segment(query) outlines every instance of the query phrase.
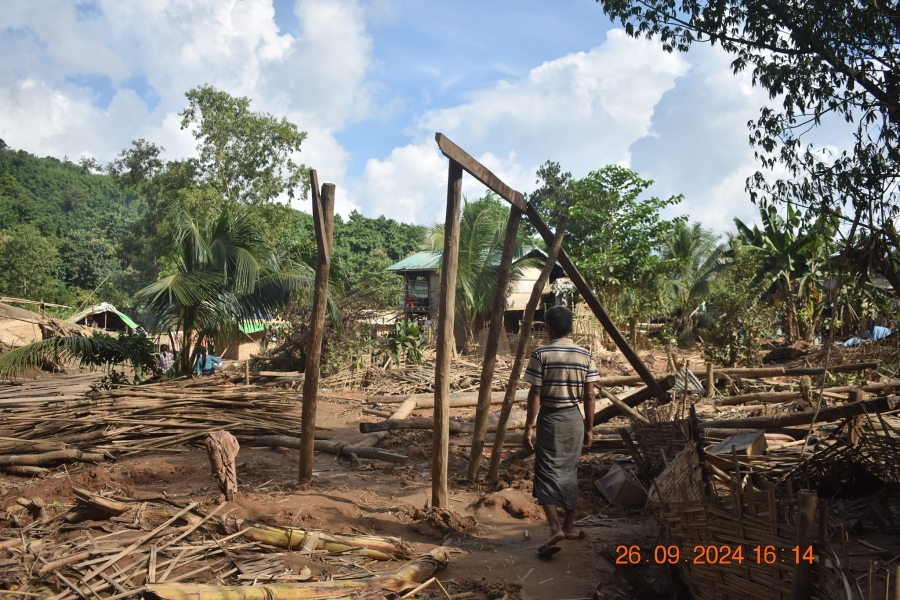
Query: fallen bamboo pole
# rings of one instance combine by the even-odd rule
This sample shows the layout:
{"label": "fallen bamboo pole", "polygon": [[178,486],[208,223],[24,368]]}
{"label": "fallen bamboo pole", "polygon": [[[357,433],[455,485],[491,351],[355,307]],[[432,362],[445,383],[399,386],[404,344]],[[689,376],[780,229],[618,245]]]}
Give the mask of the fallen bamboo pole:
{"label": "fallen bamboo pole", "polygon": [[[753,402],[759,402],[768,404],[785,402],[802,398],[804,394],[803,390],[775,392],[758,392],[725,398],[719,401],[716,405],[723,406],[738,405]],[[900,388],[900,381],[896,380],[882,382],[860,386],[843,386],[825,389],[822,393],[837,394],[849,394],[860,391],[867,392],[878,392],[895,388]]]}
{"label": "fallen bamboo pole", "polygon": [[[396,404],[402,402],[409,397],[413,397],[416,401],[416,408],[434,408],[434,393],[423,393],[424,394],[398,395],[377,395],[369,397],[366,401],[367,404]],[[458,407],[477,406],[478,392],[458,392],[450,395],[449,402],[449,407]],[[501,404],[505,396],[506,392],[492,392],[491,397],[491,404]],[[523,399],[527,398],[528,390],[516,390],[516,397]]]}
{"label": "fallen bamboo pole", "polygon": [[333,236],[335,184],[323,184],[319,194],[316,170],[310,170],[310,177],[313,200],[312,205],[317,247],[317,260],[312,313],[310,317],[310,329],[307,347],[302,403],[301,433],[302,447],[300,453],[299,481],[306,481],[312,478],[314,463],[314,439],[318,386],[328,293],[329,272],[330,268]]}
{"label": "fallen bamboo pole", "polygon": [[101,462],[105,459],[104,455],[95,453],[88,453],[75,449],[68,449],[58,451],[35,454],[5,455],[0,456],[0,466],[39,466],[55,462],[63,461],[84,462]]}
{"label": "fallen bamboo pole", "polygon": [[889,396],[822,409],[817,413],[813,411],[790,413],[784,413],[772,416],[752,417],[738,419],[710,420],[703,421],[699,424],[701,429],[715,428],[720,429],[765,429],[780,428],[817,422],[828,422],[851,417],[864,413],[881,412],[894,409],[900,407],[900,396]]}
{"label": "fallen bamboo pole", "polygon": [[609,400],[625,414],[638,421],[647,424],[651,423],[649,419],[642,415],[604,387],[600,387],[600,394],[605,398]]}
{"label": "fallen bamboo pole", "polygon": [[[358,458],[374,459],[397,464],[405,464],[409,461],[406,455],[386,450],[364,446],[359,446],[330,441],[316,440],[314,446],[315,450],[337,455],[350,456],[354,453]],[[260,437],[251,442],[251,446],[262,446],[292,448],[301,448],[301,440],[295,437],[275,435]]]}
{"label": "fallen bamboo pole", "polygon": [[381,575],[355,580],[246,586],[220,586],[200,584],[185,584],[181,585],[167,584],[148,585],[145,589],[149,597],[164,600],[270,600],[274,598],[285,600],[308,600],[315,599],[346,600],[360,597],[366,592],[376,592],[382,590],[390,592],[398,592],[430,578],[439,570],[445,568],[449,563],[449,554],[442,548],[436,548],[427,554],[406,564],[395,573],[390,575]]}
{"label": "fallen bamboo pole", "polygon": [[[359,423],[360,431],[364,433],[408,429],[421,429],[430,430],[435,427],[435,419],[427,418],[414,418],[390,420],[374,423]],[[474,433],[475,429],[474,422],[451,420],[449,424],[449,433]],[[525,411],[511,413],[507,428],[516,429],[523,428],[525,423]],[[496,430],[497,422],[497,415],[491,414],[486,427],[486,431],[492,432]]]}

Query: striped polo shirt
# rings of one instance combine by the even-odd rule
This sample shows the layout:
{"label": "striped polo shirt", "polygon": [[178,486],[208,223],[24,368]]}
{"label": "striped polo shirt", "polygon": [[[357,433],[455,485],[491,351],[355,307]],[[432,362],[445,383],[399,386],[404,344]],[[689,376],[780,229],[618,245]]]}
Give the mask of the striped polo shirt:
{"label": "striped polo shirt", "polygon": [[541,406],[555,408],[576,406],[581,402],[585,383],[599,380],[599,374],[589,350],[576,346],[569,337],[555,339],[547,345],[538,347],[532,354],[523,379],[528,383],[541,387]]}

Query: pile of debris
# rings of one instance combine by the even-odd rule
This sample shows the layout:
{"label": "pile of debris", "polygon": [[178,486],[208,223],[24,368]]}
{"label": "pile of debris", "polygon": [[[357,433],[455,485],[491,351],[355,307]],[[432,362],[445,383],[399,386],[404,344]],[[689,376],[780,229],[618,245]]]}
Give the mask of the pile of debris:
{"label": "pile of debris", "polygon": [[277,597],[330,599],[347,598],[385,598],[433,580],[434,573],[448,564],[450,558],[444,548],[436,548],[392,572],[383,568],[392,561],[413,559],[411,548],[400,539],[363,535],[341,535],[323,531],[281,527],[219,515],[224,503],[203,515],[197,503],[181,504],[165,498],[138,499],[102,496],[77,488],[75,504],[46,506],[37,499],[24,500],[0,513],[0,524],[17,525],[16,529],[0,529],[9,539],[0,540],[2,571],[0,589],[24,597],[52,597],[58,600],[95,597],[109,600],[140,596],[164,599],[201,598],[254,598]]}

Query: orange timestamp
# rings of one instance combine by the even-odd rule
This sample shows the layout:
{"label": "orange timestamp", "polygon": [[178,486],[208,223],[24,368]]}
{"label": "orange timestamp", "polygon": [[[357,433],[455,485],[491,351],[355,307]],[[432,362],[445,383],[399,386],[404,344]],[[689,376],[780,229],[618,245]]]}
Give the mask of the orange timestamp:
{"label": "orange timestamp", "polygon": [[706,544],[694,545],[692,552],[683,552],[678,545],[655,545],[651,552],[644,552],[639,545],[616,545],[616,565],[630,565],[654,563],[659,564],[722,565],[735,564],[740,565],[745,562],[770,565],[778,563],[798,564],[805,563],[812,564],[815,560],[812,546],[796,546],[785,548],[772,545],[741,546]]}

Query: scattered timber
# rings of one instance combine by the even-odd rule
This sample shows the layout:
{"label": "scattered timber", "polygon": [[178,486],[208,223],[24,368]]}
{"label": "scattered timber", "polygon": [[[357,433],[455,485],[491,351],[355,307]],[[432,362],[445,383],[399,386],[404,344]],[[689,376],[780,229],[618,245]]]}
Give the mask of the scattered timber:
{"label": "scattered timber", "polygon": [[[435,428],[435,420],[431,418],[409,418],[405,419],[391,419],[376,423],[359,423],[359,430],[364,433],[370,433],[384,431],[410,429],[421,429],[430,430]],[[474,433],[475,426],[473,421],[449,420],[449,433]],[[526,415],[524,411],[512,412],[506,428],[513,429],[519,429],[524,428]],[[491,414],[487,420],[486,431],[495,432],[498,419],[496,414]]]}
{"label": "scattered timber", "polygon": [[710,420],[700,422],[701,429],[711,428],[722,429],[771,429],[810,424],[816,422],[829,422],[847,418],[866,413],[882,412],[900,407],[900,397],[896,396],[880,397],[860,402],[856,402],[828,408],[821,409],[817,414],[814,410],[791,413],[783,413],[771,416],[753,417],[736,419]]}
{"label": "scattered timber", "polygon": [[[314,444],[314,450],[349,457],[355,455],[359,458],[372,459],[398,464],[404,464],[408,463],[408,457],[402,454],[377,448],[365,446],[359,446],[324,440],[316,440]],[[294,437],[273,435],[260,437],[252,441],[251,446],[259,446],[280,447],[297,449],[301,448],[301,439]]]}

